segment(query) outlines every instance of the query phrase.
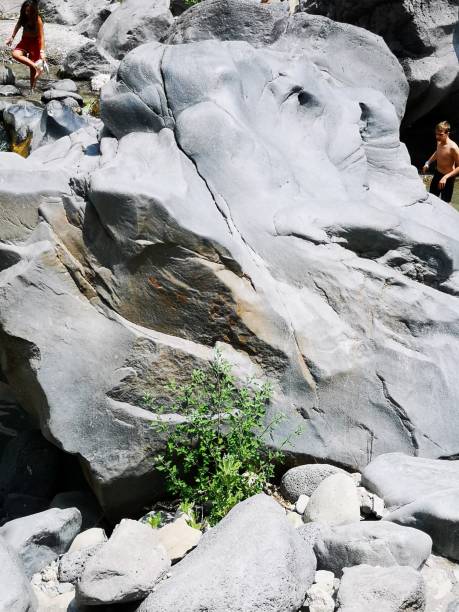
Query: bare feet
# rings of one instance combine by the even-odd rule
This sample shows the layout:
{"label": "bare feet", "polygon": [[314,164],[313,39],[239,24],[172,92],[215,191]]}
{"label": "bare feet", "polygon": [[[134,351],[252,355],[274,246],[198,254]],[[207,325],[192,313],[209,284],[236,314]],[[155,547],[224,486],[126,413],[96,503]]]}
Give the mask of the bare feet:
{"label": "bare feet", "polygon": [[31,73],[31,86],[32,92],[35,88],[35,86],[37,81],[43,72],[44,71],[43,64],[40,60],[41,64],[37,62],[34,66],[33,71],[34,71],[33,76]]}

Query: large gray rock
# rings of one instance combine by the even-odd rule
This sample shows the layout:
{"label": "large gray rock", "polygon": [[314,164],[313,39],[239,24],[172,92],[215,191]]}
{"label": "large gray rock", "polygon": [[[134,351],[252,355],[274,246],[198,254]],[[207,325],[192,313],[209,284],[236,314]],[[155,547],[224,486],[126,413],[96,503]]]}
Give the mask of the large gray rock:
{"label": "large gray rock", "polygon": [[32,103],[24,101],[10,106],[3,111],[3,120],[10,133],[14,144],[21,143],[31,137],[35,128],[40,122],[43,110]]}
{"label": "large gray rock", "polygon": [[410,457],[400,453],[382,454],[367,465],[363,472],[363,483],[365,487],[379,495],[383,499],[388,507],[408,504],[430,494],[440,493],[446,489],[459,487],[459,460],[451,461],[437,460],[418,457]]}
{"label": "large gray rock", "polygon": [[[34,129],[32,144],[32,151],[44,145],[51,143],[80,130],[89,127],[89,123],[87,119],[78,115],[69,108],[59,101],[60,95],[56,93],[55,98],[48,102],[42,114],[40,122]],[[77,96],[78,97],[82,105],[82,98]],[[76,94],[67,94],[73,97]],[[63,96],[64,99],[69,96]]]}
{"label": "large gray rock", "polygon": [[[134,511],[161,494],[161,484],[151,470],[151,456],[164,443],[150,430],[151,414],[142,408],[145,391],[164,398],[163,384],[173,378],[186,382],[193,367],[206,365],[217,343],[243,372],[272,380],[273,397],[267,418],[286,417],[269,441],[302,462],[313,459],[359,468],[381,453],[396,451],[428,457],[450,457],[458,452],[457,384],[458,332],[457,286],[459,222],[457,212],[427,194],[397,136],[408,87],[400,65],[377,36],[305,13],[291,18],[270,48],[237,41],[206,40],[182,45],[145,44],[128,53],[116,77],[102,91],[103,138],[78,132],[34,152],[28,161],[1,157],[0,233],[4,240],[29,240],[27,245],[1,245],[1,369],[50,440],[79,457],[105,511],[112,516]],[[267,7],[257,4],[256,16]]]}
{"label": "large gray rock", "polygon": [[171,562],[155,531],[149,526],[133,520],[124,519],[115,529],[107,543],[101,545],[94,555],[90,556],[87,560],[80,580],[77,584],[76,597],[78,603],[91,605],[114,604],[142,600],[153,590],[157,582],[161,580],[169,568]]}
{"label": "large gray rock", "polygon": [[119,8],[117,2],[112,3],[104,6],[100,9],[89,15],[78,24],[75,29],[82,35],[91,39],[96,39],[99,32],[102,26],[115,9]]}
{"label": "large gray rock", "polygon": [[89,40],[81,45],[70,50],[66,55],[60,70],[61,76],[79,80],[89,79],[100,72],[107,73],[113,72],[117,66],[117,62],[100,46],[95,41]]}
{"label": "large gray rock", "polygon": [[69,2],[66,0],[40,0],[40,11],[44,18],[48,22],[66,25],[76,25],[84,19],[98,11],[109,5],[110,0],[73,0]]}
{"label": "large gray rock", "polygon": [[262,7],[257,0],[208,0],[202,3],[197,3],[182,14],[176,21],[171,31],[168,42],[172,44],[179,44],[202,40],[216,39],[221,40],[241,40],[257,45],[264,45],[274,43],[285,29],[288,19],[288,10],[287,3],[277,4],[268,4]]}
{"label": "large gray rock", "polygon": [[50,508],[59,508],[63,509],[75,507],[80,511],[82,518],[82,531],[92,528],[101,523],[103,519],[103,512],[92,494],[88,491],[66,491],[56,495],[51,501]]}
{"label": "large gray rock", "polygon": [[52,509],[8,522],[0,530],[0,534],[6,541],[18,554],[21,559],[28,577],[39,571],[60,555],[67,551],[73,540],[79,532],[81,527],[81,515],[75,507],[67,510]]}
{"label": "large gray rock", "polygon": [[366,612],[373,610],[380,612],[423,612],[425,608],[425,585],[420,573],[409,567],[394,567],[384,568],[362,565],[345,569],[339,588],[337,599],[339,612]]}
{"label": "large gray rock", "polygon": [[353,480],[346,474],[337,473],[329,476],[322,481],[312,494],[304,512],[303,517],[304,522],[317,522],[332,525],[342,525],[360,521],[360,502],[357,489]]}
{"label": "large gray rock", "polygon": [[41,97],[43,103],[46,104],[53,100],[61,101],[67,98],[71,98],[78,102],[79,106],[83,106],[83,98],[78,94],[74,92],[62,90],[63,89],[49,89],[43,93],[42,98]]}
{"label": "large gray rock", "polygon": [[297,532],[286,519],[284,510],[272,499],[262,493],[236,505],[216,527],[204,534],[197,548],[171,569],[171,577],[158,585],[154,592],[138,607],[138,612],[176,612],[181,609],[190,612],[203,612],[207,610],[214,612],[296,612],[303,603],[306,591],[313,582],[316,564],[312,549],[306,546]]}
{"label": "large gray rock", "polygon": [[399,524],[417,528],[429,534],[433,540],[434,550],[446,557],[459,561],[459,488],[449,489],[421,497],[385,516],[385,520],[392,521]]}
{"label": "large gray rock", "polygon": [[289,18],[287,2],[261,5],[257,0],[210,0],[195,5],[176,20],[167,42],[173,44],[205,40],[242,40],[256,47],[271,45],[276,49],[289,52],[306,53],[308,58],[339,81],[354,87],[370,87],[382,92],[396,107],[399,118],[403,116],[409,86],[403,76],[400,65],[381,38],[363,29],[346,24],[341,24],[320,16],[298,13]]}
{"label": "large gray rock", "polygon": [[[394,3],[386,1],[368,0],[353,2],[343,2],[339,0],[301,0],[302,9],[312,13],[323,15],[337,21],[350,23],[367,29],[383,37],[385,41],[400,61],[410,84],[410,97],[407,114],[407,121],[411,123],[433,109],[441,102],[451,100],[452,95],[459,93],[459,71],[457,57],[458,13],[457,0],[434,0]],[[450,104],[451,112],[455,112],[454,104]]]}
{"label": "large gray rock", "polygon": [[144,43],[164,39],[173,21],[169,0],[125,0],[105,21],[99,31],[97,38],[98,43],[112,56],[117,59],[122,59],[128,52]]}
{"label": "large gray rock", "polygon": [[290,469],[283,475],[280,486],[282,495],[288,500],[295,503],[301,495],[305,495],[310,496],[324,479],[333,474],[338,473],[346,473],[342,470],[334,466],[326,464],[309,464],[305,465],[299,466]]}
{"label": "large gray rock", "polygon": [[0,612],[36,612],[38,608],[36,599],[21,562],[16,552],[8,545],[4,539],[0,537]]}
{"label": "large gray rock", "polygon": [[431,553],[432,545],[432,539],[421,531],[397,526],[383,521],[369,521],[350,525],[321,528],[321,536],[314,545],[314,549],[319,568],[331,571],[337,576],[341,575],[343,568],[362,564],[385,567],[395,565],[411,566],[415,569],[420,569]]}
{"label": "large gray rock", "polygon": [[13,71],[10,66],[7,66],[3,64],[0,68],[0,85],[9,85],[13,86],[15,83],[15,76]]}

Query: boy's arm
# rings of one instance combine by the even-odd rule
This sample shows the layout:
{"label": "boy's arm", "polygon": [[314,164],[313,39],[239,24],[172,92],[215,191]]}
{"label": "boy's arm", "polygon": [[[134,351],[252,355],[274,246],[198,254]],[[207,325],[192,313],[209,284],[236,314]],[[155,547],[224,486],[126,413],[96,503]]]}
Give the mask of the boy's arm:
{"label": "boy's arm", "polygon": [[45,46],[44,31],[43,22],[41,18],[42,17],[38,17],[38,29],[40,45],[40,55],[41,59],[45,59]]}
{"label": "boy's arm", "polygon": [[448,179],[455,177],[459,175],[459,147],[455,146],[453,150],[454,160],[454,169],[448,173],[443,176],[438,183],[438,188],[443,189],[444,188]]}
{"label": "boy's arm", "polygon": [[21,20],[19,19],[15,27],[12,35],[6,41],[6,45],[9,46],[11,45],[18,32],[21,27]]}
{"label": "boy's arm", "polygon": [[430,164],[434,162],[437,158],[437,152],[435,151],[429,158],[425,163],[422,169],[422,173],[426,173],[429,168]]}

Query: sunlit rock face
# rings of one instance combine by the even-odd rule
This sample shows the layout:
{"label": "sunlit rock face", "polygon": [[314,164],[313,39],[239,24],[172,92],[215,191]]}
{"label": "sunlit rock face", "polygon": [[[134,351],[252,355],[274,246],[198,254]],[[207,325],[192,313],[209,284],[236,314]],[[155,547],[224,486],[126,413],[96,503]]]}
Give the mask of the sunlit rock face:
{"label": "sunlit rock face", "polygon": [[[4,217],[11,217],[12,183],[21,195],[22,212],[9,224],[0,255],[1,370],[22,403],[37,417],[46,436],[64,449],[79,456],[102,504],[113,517],[142,504],[161,490],[151,468],[151,457],[162,442],[149,427],[152,415],[141,406],[145,391],[160,395],[167,379],[185,380],[192,368],[207,363],[218,345],[240,374],[270,379],[275,390],[268,419],[279,412],[286,417],[269,442],[296,454],[360,468],[379,453],[395,451],[434,457],[458,454],[458,360],[459,218],[455,210],[427,194],[397,136],[408,88],[401,68],[380,38],[356,28],[305,14],[286,17],[283,30],[261,42],[240,35],[242,24],[235,19],[231,34],[216,35],[212,13],[221,0],[210,0],[201,7],[205,33],[199,31],[199,12],[194,11],[193,40],[185,44],[149,43],[129,53],[102,95],[103,136],[96,142],[77,133],[39,150],[21,164],[10,153],[0,158],[0,206]],[[246,9],[266,22],[266,6],[246,1]],[[72,164],[65,164],[66,151],[72,152]]]}
{"label": "sunlit rock face", "polygon": [[301,10],[328,17],[337,21],[356,25],[382,36],[390,48],[399,59],[410,83],[410,97],[408,105],[407,119],[408,125],[440,106],[447,117],[454,122],[459,118],[457,101],[459,94],[459,20],[457,0],[421,0],[393,2],[370,0],[348,1],[338,0],[301,0],[300,4]]}

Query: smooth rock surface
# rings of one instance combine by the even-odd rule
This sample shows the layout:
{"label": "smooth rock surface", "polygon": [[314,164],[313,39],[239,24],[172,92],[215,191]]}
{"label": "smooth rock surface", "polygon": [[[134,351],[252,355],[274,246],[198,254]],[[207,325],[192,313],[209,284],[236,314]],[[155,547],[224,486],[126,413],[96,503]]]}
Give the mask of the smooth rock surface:
{"label": "smooth rock surface", "polygon": [[433,0],[395,3],[370,1],[342,2],[338,0],[300,0],[302,9],[312,13],[323,15],[335,20],[360,26],[381,36],[401,62],[410,84],[410,95],[406,120],[410,123],[418,119],[442,102],[450,100],[450,112],[455,112],[454,104],[451,104],[452,98],[459,90],[459,73],[457,55],[458,17],[456,0]]}
{"label": "smooth rock surface", "polygon": [[155,532],[160,542],[164,547],[172,563],[176,562],[183,558],[188,552],[197,546],[202,536],[201,531],[189,526],[185,517],[181,517],[159,529]]}
{"label": "smooth rock surface", "polygon": [[[152,414],[142,407],[145,392],[164,397],[164,384],[173,378],[186,383],[193,368],[206,366],[217,344],[238,365],[242,379],[248,374],[272,381],[273,397],[266,419],[287,416],[268,442],[285,450],[296,463],[315,460],[359,469],[379,454],[395,451],[426,457],[449,457],[458,454],[457,375],[459,320],[454,288],[459,268],[458,213],[427,193],[398,138],[408,90],[402,69],[381,39],[355,27],[304,14],[289,17],[269,49],[263,41],[218,40],[215,23],[224,3],[201,3],[193,12],[196,32],[201,21],[206,40],[168,46],[153,42],[139,46],[126,56],[116,78],[103,88],[101,111],[106,127],[102,136],[86,128],[39,149],[27,160],[3,153],[0,168],[0,253],[0,361],[11,388],[39,422],[48,439],[79,458],[105,512],[114,520],[162,495],[161,481],[151,470],[151,456],[165,443],[151,432]],[[252,1],[250,29],[243,24],[245,13],[234,4],[232,24],[224,36],[236,38],[243,29],[255,30],[271,9]]]}
{"label": "smooth rock surface", "polygon": [[74,92],[60,89],[49,89],[43,93],[42,98],[41,97],[43,103],[46,104],[53,100],[57,100],[59,101],[68,98],[74,99],[81,106],[83,106],[83,98],[78,94]]}
{"label": "smooth rock surface", "polygon": [[101,545],[97,551],[86,560],[81,578],[76,587],[76,598],[78,603],[93,605],[114,604],[142,600],[153,590],[157,582],[161,580],[170,566],[170,560],[156,533],[151,527],[129,519],[124,519],[115,529],[107,543]]}
{"label": "smooth rock surface", "polygon": [[425,612],[425,585],[420,573],[410,567],[393,567],[385,568],[360,565],[349,568],[345,568],[338,591],[337,599],[339,612],[368,612],[372,610],[380,612]]}
{"label": "smooth rock surface", "polygon": [[0,538],[0,612],[37,612],[38,606],[36,599],[24,570],[22,563],[17,554],[6,542],[1,536]]}
{"label": "smooth rock surface", "polygon": [[100,528],[92,528],[81,532],[76,537],[73,541],[69,549],[69,553],[80,551],[85,549],[94,547],[104,543],[108,540],[104,530]]}
{"label": "smooth rock surface", "polygon": [[103,512],[93,494],[88,491],[79,490],[75,491],[66,491],[58,494],[51,500],[50,507],[62,508],[77,507],[82,516],[82,524],[81,528],[82,532],[77,537],[70,547],[74,550],[77,542],[84,540],[86,532],[89,536],[103,533],[103,529],[97,528],[96,525],[99,525],[103,519]]}
{"label": "smooth rock surface", "polygon": [[295,503],[301,495],[305,495],[310,496],[324,479],[331,475],[338,473],[346,473],[338,467],[325,464],[308,464],[289,469],[282,477],[280,486],[282,495],[288,500]]}
{"label": "smooth rock surface", "polygon": [[95,12],[108,5],[111,0],[71,0],[71,2],[64,0],[40,0],[40,11],[46,21],[66,25],[75,25]]}
{"label": "smooth rock surface", "polygon": [[424,531],[432,538],[434,550],[443,556],[459,561],[459,488],[454,488],[420,497],[413,502],[405,505],[385,516],[385,520],[411,527]]}
{"label": "smooth rock surface", "polygon": [[[261,493],[237,505],[230,512],[216,527],[204,534],[197,548],[171,569],[171,577],[158,585],[155,591],[138,607],[138,612],[176,612],[181,609],[190,612],[203,612],[208,609],[214,612],[275,612],[296,612],[303,603],[306,591],[313,582],[315,569],[315,559],[311,549],[305,546],[297,532],[288,522],[282,509],[275,501]],[[242,533],[244,545],[240,546]]]}
{"label": "smooth rock surface", "polygon": [[36,514],[14,520],[9,522],[0,528],[0,534],[19,556],[24,566],[26,574],[29,578],[59,556],[67,551],[72,541],[80,531],[81,523],[81,516],[78,510],[74,508],[64,510],[52,509]]}
{"label": "smooth rock surface", "polygon": [[363,483],[366,488],[383,498],[388,507],[408,504],[426,495],[443,492],[441,491],[455,487],[459,488],[459,460],[447,461],[416,457],[411,457],[401,453],[382,454],[367,465],[363,472]]}
{"label": "smooth rock surface", "polygon": [[90,40],[83,43],[83,44],[70,50],[66,55],[61,68],[61,76],[67,77],[78,80],[89,79],[100,72],[111,73],[116,69],[117,63],[107,52],[94,41]]}
{"label": "smooth rock surface", "polygon": [[344,568],[362,564],[386,567],[394,565],[410,566],[419,570],[431,553],[432,545],[431,538],[418,529],[401,528],[395,529],[385,521],[368,521],[349,525],[334,527],[321,526],[321,536],[315,544],[314,548],[319,568],[333,572],[336,576],[340,576]]}
{"label": "smooth rock surface", "polygon": [[97,38],[98,44],[113,57],[121,60],[128,52],[144,43],[163,39],[167,34],[169,29],[173,22],[173,18],[169,9],[170,5],[170,0],[124,0],[114,12],[109,16],[100,29]]}
{"label": "smooth rock surface", "polygon": [[304,512],[303,518],[304,522],[317,522],[332,525],[339,525],[357,522],[360,520],[360,505],[356,487],[353,480],[347,475],[339,473],[327,477],[322,481],[312,494]]}

